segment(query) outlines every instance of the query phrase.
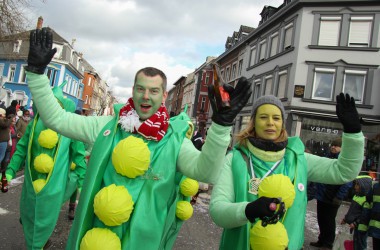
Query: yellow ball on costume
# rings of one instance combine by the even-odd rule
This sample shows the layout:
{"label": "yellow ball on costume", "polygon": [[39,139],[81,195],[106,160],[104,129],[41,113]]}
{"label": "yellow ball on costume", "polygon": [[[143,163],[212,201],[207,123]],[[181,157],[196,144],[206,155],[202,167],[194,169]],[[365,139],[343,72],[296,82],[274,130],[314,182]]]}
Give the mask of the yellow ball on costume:
{"label": "yellow ball on costume", "polygon": [[286,203],[285,204],[285,208],[287,209],[291,207],[294,201],[295,195],[294,185],[292,184],[290,178],[281,174],[275,174],[267,177],[260,183],[258,191],[258,196],[261,197],[263,196],[271,198],[281,198],[282,202]]}
{"label": "yellow ball on costume", "polygon": [[150,163],[150,151],[145,142],[141,138],[137,138],[133,136],[129,136],[118,143],[114,149],[112,155],[112,163],[117,173],[130,178],[134,178],[144,174],[148,168]]}
{"label": "yellow ball on costume", "polygon": [[179,219],[183,220],[187,220],[192,216],[193,212],[193,208],[191,204],[187,201],[178,201],[176,207],[176,215]]}
{"label": "yellow ball on costume", "polygon": [[34,181],[33,182],[33,186],[36,193],[38,193],[43,189],[46,184],[46,180],[44,179],[38,179]]}
{"label": "yellow ball on costume", "polygon": [[54,163],[53,158],[48,155],[43,153],[43,154],[38,155],[34,160],[34,166],[35,170],[41,173],[50,173],[52,170],[54,166]]}
{"label": "yellow ball on costume", "polygon": [[251,228],[250,233],[250,245],[252,250],[263,249],[279,250],[283,250],[287,248],[289,241],[286,229],[282,223],[278,222],[275,224],[269,224],[265,227],[262,226],[262,221],[258,220],[256,224]]}
{"label": "yellow ball on costume", "polygon": [[75,170],[76,166],[76,165],[73,161],[70,166],[70,170]]}
{"label": "yellow ball on costume", "polygon": [[109,229],[105,228],[94,228],[90,230],[86,232],[86,233],[82,239],[80,245],[80,250],[105,250],[103,249],[112,250],[120,250],[121,248],[121,242],[118,236],[113,232]]}
{"label": "yellow ball on costume", "polygon": [[51,149],[55,147],[58,141],[58,134],[54,131],[50,129],[42,130],[38,138],[38,142],[42,147],[46,148]]}
{"label": "yellow ball on costume", "polygon": [[116,186],[115,184],[111,184],[111,185],[103,188],[95,195],[94,202],[94,212],[97,216],[105,225],[110,226],[117,226],[129,220],[133,207],[134,203],[131,196],[128,191],[124,186]]}
{"label": "yellow ball on costume", "polygon": [[194,180],[190,178],[186,178],[181,182],[180,187],[180,191],[183,195],[188,196],[193,196],[197,193],[199,189],[199,185],[198,181]]}

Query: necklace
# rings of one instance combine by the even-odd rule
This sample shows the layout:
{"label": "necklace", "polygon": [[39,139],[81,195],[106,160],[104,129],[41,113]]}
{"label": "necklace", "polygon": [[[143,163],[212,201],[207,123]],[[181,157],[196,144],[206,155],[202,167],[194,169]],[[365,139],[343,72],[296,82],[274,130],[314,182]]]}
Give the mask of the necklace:
{"label": "necklace", "polygon": [[251,158],[251,155],[249,155],[249,160],[252,177],[248,182],[248,192],[254,195],[257,195],[258,193],[259,186],[262,181],[278,167],[282,160],[283,159],[281,159],[274,164],[264,175],[262,178],[255,177],[253,166]]}

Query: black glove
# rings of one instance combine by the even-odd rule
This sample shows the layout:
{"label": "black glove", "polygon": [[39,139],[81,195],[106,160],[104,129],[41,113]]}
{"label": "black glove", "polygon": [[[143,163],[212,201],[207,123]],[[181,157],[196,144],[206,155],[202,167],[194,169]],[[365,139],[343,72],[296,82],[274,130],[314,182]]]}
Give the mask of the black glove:
{"label": "black glove", "polygon": [[247,205],[245,210],[245,214],[248,220],[252,223],[254,222],[256,218],[258,218],[262,219],[265,217],[270,217],[274,215],[275,211],[275,209],[271,209],[270,207],[271,203],[279,204],[280,200],[276,198],[261,197],[256,200],[252,202],[251,202]]}
{"label": "black glove", "polygon": [[336,113],[339,119],[343,126],[343,129],[345,133],[357,133],[361,131],[361,126],[360,122],[359,115],[355,106],[355,101],[353,97],[352,96],[351,98],[349,94],[344,95],[343,93],[339,93],[341,94],[336,96]]}
{"label": "black glove", "polygon": [[49,64],[57,50],[56,48],[52,49],[53,42],[53,38],[52,33],[49,28],[43,28],[42,30],[38,29],[30,31],[30,45],[27,63],[29,64],[24,68],[28,71],[38,74],[44,74],[47,65]]}
{"label": "black glove", "polygon": [[232,126],[235,118],[242,109],[246,104],[252,93],[251,84],[245,77],[241,77],[238,82],[235,89],[231,85],[225,84],[223,86],[224,90],[228,92],[230,97],[230,108],[218,110],[215,97],[214,86],[209,84],[208,88],[208,94],[213,113],[212,117],[212,121],[220,125],[225,126]]}

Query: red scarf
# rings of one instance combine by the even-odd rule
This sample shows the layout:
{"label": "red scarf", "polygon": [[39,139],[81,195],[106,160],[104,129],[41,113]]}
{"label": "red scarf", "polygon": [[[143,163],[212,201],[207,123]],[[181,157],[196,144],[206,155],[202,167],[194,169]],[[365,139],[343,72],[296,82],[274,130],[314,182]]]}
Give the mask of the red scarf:
{"label": "red scarf", "polygon": [[[134,126],[134,130],[129,132],[138,133],[145,137],[146,139],[151,140],[160,141],[165,135],[169,125],[169,118],[166,108],[163,103],[162,103],[156,113],[146,120],[138,127]],[[124,117],[132,116],[132,113],[135,113],[135,107],[132,98],[129,98],[125,106],[121,108],[119,114],[119,118]]]}

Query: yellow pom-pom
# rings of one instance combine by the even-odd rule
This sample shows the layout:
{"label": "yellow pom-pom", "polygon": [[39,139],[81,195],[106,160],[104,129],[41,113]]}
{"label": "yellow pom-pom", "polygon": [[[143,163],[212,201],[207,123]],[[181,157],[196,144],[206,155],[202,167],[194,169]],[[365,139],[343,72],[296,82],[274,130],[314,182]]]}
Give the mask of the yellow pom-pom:
{"label": "yellow pom-pom", "polygon": [[82,239],[80,245],[80,250],[105,250],[103,249],[112,250],[120,250],[121,248],[121,242],[119,238],[115,233],[110,230],[106,228],[94,228],[90,230],[86,232],[86,233]]}
{"label": "yellow pom-pom", "polygon": [[180,185],[180,191],[183,195],[188,196],[193,196],[198,192],[199,188],[199,184],[197,181],[190,178],[185,178]]}
{"label": "yellow pom-pom", "polygon": [[95,195],[94,202],[94,212],[97,216],[105,225],[110,226],[115,226],[120,225],[125,222],[129,220],[133,207],[134,203],[131,196],[128,191],[124,186],[117,186],[114,184],[103,188]]}
{"label": "yellow pom-pom", "polygon": [[70,166],[70,170],[75,170],[76,166],[76,165],[73,161]]}
{"label": "yellow pom-pom", "polygon": [[33,186],[36,193],[39,193],[43,188],[46,184],[46,180],[44,179],[38,179],[34,181],[33,182]]}
{"label": "yellow pom-pom", "polygon": [[176,215],[179,219],[183,220],[187,220],[192,216],[193,212],[193,208],[191,204],[189,202],[185,201],[178,201],[176,207]]}
{"label": "yellow pom-pom", "polygon": [[275,224],[269,224],[265,227],[262,226],[262,221],[260,220],[250,229],[250,245],[252,250],[263,249],[279,250],[283,250],[287,248],[289,242],[287,232],[283,224],[279,222]]}
{"label": "yellow pom-pom", "polygon": [[150,163],[150,151],[146,144],[141,138],[137,138],[133,136],[130,136],[125,139],[121,140],[116,146],[113,151],[112,156],[112,163],[117,173],[121,175],[126,176],[130,178],[134,178],[144,174],[148,168]]}
{"label": "yellow pom-pom", "polygon": [[294,185],[292,184],[290,178],[281,174],[275,174],[265,178],[259,185],[258,196],[261,197],[263,196],[273,198],[281,198],[281,199],[285,204],[285,208],[287,209],[291,207],[294,201],[295,195]]}
{"label": "yellow pom-pom", "polygon": [[42,147],[46,148],[51,149],[55,147],[58,141],[58,134],[54,131],[50,129],[42,130],[38,138],[38,142]]}
{"label": "yellow pom-pom", "polygon": [[53,158],[46,154],[39,154],[34,160],[34,166],[35,170],[41,173],[49,173],[52,171],[54,164]]}

